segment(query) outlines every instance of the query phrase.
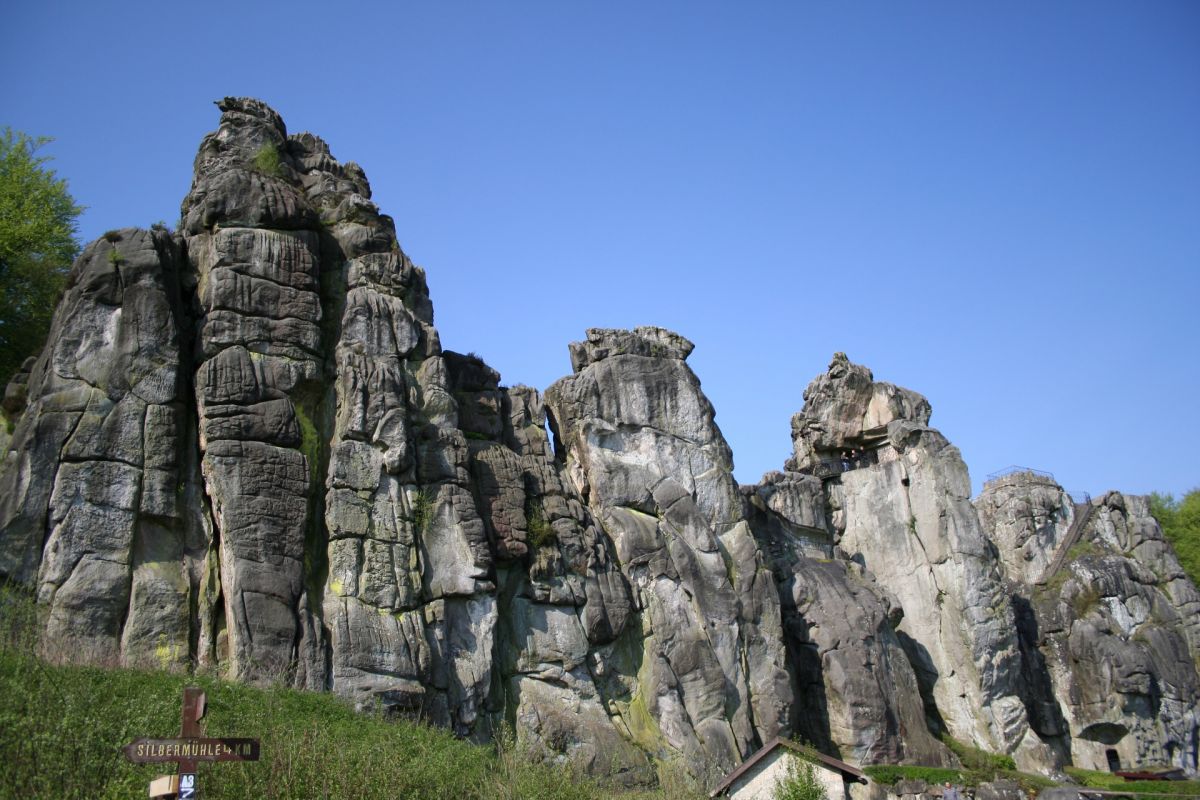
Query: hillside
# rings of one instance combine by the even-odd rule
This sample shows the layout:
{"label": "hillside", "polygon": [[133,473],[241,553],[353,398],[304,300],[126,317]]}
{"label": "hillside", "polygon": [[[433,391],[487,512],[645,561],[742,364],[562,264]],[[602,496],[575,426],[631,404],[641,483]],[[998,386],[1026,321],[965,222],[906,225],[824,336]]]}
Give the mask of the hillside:
{"label": "hillside", "polygon": [[206,735],[258,738],[262,745],[258,762],[201,764],[200,788],[203,798],[248,799],[342,798],[349,800],[402,797],[441,800],[528,798],[532,800],[623,798],[630,800],[703,797],[679,769],[663,764],[663,785],[659,791],[633,791],[605,786],[572,772],[567,766],[541,763],[509,738],[501,749],[459,741],[446,731],[409,721],[359,714],[343,698],[281,687],[256,688],[203,675],[90,666],[52,665],[31,657],[27,628],[14,636],[14,624],[30,618],[25,604],[5,593],[0,618],[0,759],[0,798],[124,798],[145,796],[146,786],[155,776],[174,772],[174,764],[133,765],[124,758],[119,747],[139,737],[171,737],[179,734],[182,687],[194,685],[205,690],[208,707],[203,722]]}

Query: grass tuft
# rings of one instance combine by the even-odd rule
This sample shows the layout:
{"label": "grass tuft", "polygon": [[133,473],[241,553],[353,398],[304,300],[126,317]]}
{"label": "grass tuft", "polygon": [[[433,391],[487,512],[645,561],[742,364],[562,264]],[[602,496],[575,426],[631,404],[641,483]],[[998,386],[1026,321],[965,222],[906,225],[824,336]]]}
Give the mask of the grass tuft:
{"label": "grass tuft", "polygon": [[1004,754],[991,753],[961,742],[947,735],[943,735],[942,741],[958,758],[966,770],[993,774],[1000,770],[1016,771],[1016,766],[1012,757]]}
{"label": "grass tuft", "polygon": [[949,781],[953,783],[961,783],[963,777],[959,770],[938,767],[895,765],[875,765],[864,767],[863,770],[874,782],[885,785],[893,785],[902,780],[919,780],[931,784],[939,784]]}
{"label": "grass tuft", "polygon": [[265,143],[257,150],[252,160],[253,169],[264,175],[277,176],[282,173],[279,150],[273,143]]}
{"label": "grass tuft", "polygon": [[1123,778],[1108,772],[1088,770],[1074,767],[1065,767],[1064,772],[1082,786],[1103,790],[1118,791],[1132,795],[1145,794],[1200,796],[1200,781],[1195,780],[1179,781],[1127,781]]}
{"label": "grass tuft", "polygon": [[526,511],[528,538],[529,543],[535,548],[541,548],[554,544],[557,540],[557,533],[546,517],[542,504],[538,500],[531,498],[526,505]]}

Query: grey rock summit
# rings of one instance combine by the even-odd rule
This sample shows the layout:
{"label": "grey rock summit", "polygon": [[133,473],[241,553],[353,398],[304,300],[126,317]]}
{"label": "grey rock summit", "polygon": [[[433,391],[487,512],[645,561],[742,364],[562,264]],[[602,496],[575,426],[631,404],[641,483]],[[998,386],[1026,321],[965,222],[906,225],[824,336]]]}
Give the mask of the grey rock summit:
{"label": "grey rock summit", "polygon": [[1013,615],[989,541],[970,502],[970,481],[959,451],[929,425],[931,405],[917,393],[873,380],[872,373],[837,354],[825,375],[819,377],[806,389],[804,410],[793,418],[794,464],[802,470],[838,453],[850,452],[851,467],[826,485],[838,549],[870,571],[892,593],[905,614],[896,627],[925,694],[932,722],[955,738],[991,750],[1012,752],[1024,742],[1028,729],[1025,710],[1016,688],[1021,667]]}
{"label": "grey rock summit", "polygon": [[572,372],[545,390],[509,385],[478,356],[442,350],[424,272],[405,255],[363,172],[310,133],[289,134],[278,114],[257,99],[224,98],[218,128],[202,140],[177,231],[114,230],[87,247],[75,264],[44,350],[26,363],[0,402],[0,579],[26,592],[42,611],[41,654],[58,660],[215,671],[236,679],[337,692],[363,707],[416,716],[482,742],[507,725],[536,753],[627,784],[653,782],[658,765],[676,762],[711,784],[777,735],[803,737],[831,755],[863,763],[955,764],[949,740],[1011,755],[1028,770],[1170,763],[1195,774],[1200,743],[1200,599],[1141,499],[1115,493],[1079,505],[1046,477],[1023,473],[991,481],[975,503],[960,452],[930,425],[931,405],[917,393],[882,382],[840,353],[808,388],[792,424],[793,457],[754,486],[738,486],[714,410],[687,361],[694,344],[664,328],[592,329],[569,349]]}
{"label": "grey rock summit", "polygon": [[587,341],[570,346],[575,374],[549,387],[546,399],[553,429],[566,453],[563,466],[568,481],[602,523],[639,612],[638,681],[628,685],[629,702],[645,709],[649,729],[641,733],[664,756],[671,750],[682,752],[690,762],[726,771],[757,746],[790,729],[792,697],[782,637],[778,595],[745,520],[728,447],[714,421],[714,412],[685,360],[693,344],[661,328],[639,328],[633,331],[589,329]]}

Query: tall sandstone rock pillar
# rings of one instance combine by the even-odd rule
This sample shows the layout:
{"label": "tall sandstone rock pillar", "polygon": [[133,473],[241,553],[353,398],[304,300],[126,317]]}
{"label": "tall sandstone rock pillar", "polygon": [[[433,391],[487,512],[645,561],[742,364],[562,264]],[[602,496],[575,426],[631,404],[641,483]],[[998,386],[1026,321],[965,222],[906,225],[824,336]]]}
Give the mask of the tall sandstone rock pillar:
{"label": "tall sandstone rock pillar", "polygon": [[552,385],[545,394],[552,426],[563,448],[566,474],[611,537],[621,569],[633,588],[641,626],[636,684],[624,716],[642,727],[637,735],[663,752],[680,751],[696,771],[719,775],[775,735],[788,733],[792,719],[792,688],[783,647],[778,594],[745,520],[740,495],[732,476],[732,455],[714,421],[713,409],[684,360],[694,347],[683,337],[657,327],[630,331],[591,329],[586,341],[571,345],[574,374]]}
{"label": "tall sandstone rock pillar", "polygon": [[189,340],[179,298],[179,252],[169,233],[127,229],[111,232],[87,247],[73,266],[64,298],[56,311],[47,345],[33,366],[26,385],[26,407],[15,430],[0,478],[0,576],[34,590],[46,613],[42,647],[47,657],[115,664],[168,667],[188,664],[196,631],[189,624],[189,603],[197,598],[207,543],[202,526],[185,499],[194,497],[194,462],[189,459],[185,386],[179,353]]}
{"label": "tall sandstone rock pillar", "polygon": [[930,720],[959,740],[994,751],[1013,752],[1024,746],[1031,760],[1041,760],[1040,745],[1029,733],[1025,709],[1018,692],[1021,662],[1012,609],[1003,586],[998,560],[971,504],[969,477],[958,450],[927,424],[932,410],[919,394],[874,380],[870,371],[839,354],[805,391],[805,406],[792,420],[794,452],[790,470],[818,470],[822,462],[854,466],[826,486],[839,550],[863,566],[892,593],[904,612],[897,629],[922,687]]}
{"label": "tall sandstone rock pillar", "polygon": [[323,372],[318,219],[297,186],[286,151],[286,132],[279,115],[258,101],[225,99],[219,130],[205,137],[196,159],[193,185],[181,208],[195,318],[194,381],[202,465],[219,551],[223,617],[218,623],[218,650],[235,678],[271,680],[289,672],[296,660],[305,591],[305,540],[312,524],[318,450],[312,418]]}

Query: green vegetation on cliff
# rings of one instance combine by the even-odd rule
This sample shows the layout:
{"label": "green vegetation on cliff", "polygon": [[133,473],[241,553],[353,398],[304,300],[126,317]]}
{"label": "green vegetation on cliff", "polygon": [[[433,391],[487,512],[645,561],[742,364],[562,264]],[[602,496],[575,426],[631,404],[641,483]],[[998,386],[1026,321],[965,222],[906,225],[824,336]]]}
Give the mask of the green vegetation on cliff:
{"label": "green vegetation on cliff", "polygon": [[1174,548],[1184,569],[1193,582],[1200,585],[1200,488],[1189,491],[1181,500],[1176,500],[1171,494],[1163,495],[1156,493],[1150,495],[1151,512],[1161,525],[1165,536]]}
{"label": "green vegetation on cliff", "polygon": [[1133,795],[1141,794],[1154,795],[1178,795],[1194,797],[1200,794],[1200,781],[1127,781],[1123,778],[1112,773],[1082,769],[1068,766],[1064,771],[1073,780],[1082,786],[1103,790],[1124,792]]}

